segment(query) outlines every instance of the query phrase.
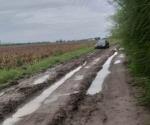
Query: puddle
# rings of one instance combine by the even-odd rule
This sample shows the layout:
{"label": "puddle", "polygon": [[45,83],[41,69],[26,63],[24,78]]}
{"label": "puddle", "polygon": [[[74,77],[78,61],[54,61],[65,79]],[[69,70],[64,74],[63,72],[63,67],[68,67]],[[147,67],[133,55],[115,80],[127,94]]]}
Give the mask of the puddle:
{"label": "puddle", "polygon": [[83,65],[84,66],[88,63],[85,61]]}
{"label": "puddle", "polygon": [[115,64],[119,64],[123,62],[121,60],[117,60],[113,63]]}
{"label": "puddle", "polygon": [[112,49],[115,51],[117,51],[117,48]]}
{"label": "puddle", "polygon": [[41,77],[36,80],[35,80],[33,84],[35,84],[35,85],[43,83],[49,79],[49,74],[48,74],[46,75],[45,75]]}
{"label": "puddle", "polygon": [[98,62],[100,59],[100,57],[96,59],[95,58],[94,62]]}
{"label": "puddle", "polygon": [[47,99],[41,104],[49,104],[58,100],[59,96],[55,96],[49,99]]}
{"label": "puddle", "polygon": [[67,96],[72,95],[79,93],[79,91],[75,91],[70,93],[61,94],[59,97],[63,96]]}
{"label": "puddle", "polygon": [[117,52],[115,52],[112,56],[108,58],[108,59],[103,66],[103,67],[98,73],[95,79],[92,83],[90,87],[87,92],[88,95],[93,95],[100,92],[102,89],[102,85],[105,79],[110,73],[109,68],[112,60],[117,54]]}
{"label": "puddle", "polygon": [[120,51],[124,51],[124,48],[119,48]]}
{"label": "puddle", "polygon": [[46,101],[46,97],[47,99],[49,95],[50,97],[50,93],[51,94],[60,86],[68,79],[72,76],[83,67],[81,66],[79,66],[79,67],[73,70],[67,74],[61,79],[57,82],[53,84],[53,85],[48,88],[42,93],[31,101],[23,106],[23,107],[18,109],[16,113],[15,113],[10,117],[3,122],[2,125],[15,125],[16,122],[20,121],[23,117],[32,113],[36,111],[42,104],[42,101],[43,103],[45,99]]}
{"label": "puddle", "polygon": [[85,77],[82,75],[78,75],[74,77],[76,78],[73,80],[81,80]]}
{"label": "puddle", "polygon": [[122,58],[126,57],[125,56],[124,54],[121,54],[117,57]]}
{"label": "puddle", "polygon": [[92,66],[87,66],[84,68],[88,69]]}
{"label": "puddle", "polygon": [[1,91],[0,96],[2,96],[6,93],[4,92],[2,92]]}

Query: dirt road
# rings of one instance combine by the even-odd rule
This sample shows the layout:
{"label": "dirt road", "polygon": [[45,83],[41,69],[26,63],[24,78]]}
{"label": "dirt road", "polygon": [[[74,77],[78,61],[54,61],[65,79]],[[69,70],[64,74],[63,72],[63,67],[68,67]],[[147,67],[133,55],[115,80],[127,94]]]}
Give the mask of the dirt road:
{"label": "dirt road", "polygon": [[[125,55],[121,52],[118,51],[118,53],[113,59],[110,66],[109,71],[110,71],[108,76],[107,76],[103,82],[103,86],[101,92],[93,94],[94,93],[88,94],[88,92],[84,99],[78,104],[78,108],[74,112],[70,113],[63,123],[63,125],[148,125],[150,120],[149,121],[150,116],[149,111],[148,111],[143,107],[138,105],[136,100],[134,96],[135,93],[132,92],[132,87],[129,83],[131,82],[131,78],[129,74],[125,65]],[[96,77],[100,84],[102,77],[102,76],[100,77]]]}
{"label": "dirt road", "polygon": [[[3,116],[4,120],[0,125],[145,125],[148,121],[149,116],[148,112],[144,111],[144,107],[138,106],[132,92],[132,87],[128,84],[131,80],[124,62],[125,62],[125,58],[124,54],[120,51],[116,50],[115,53],[115,47],[111,47],[110,49],[98,51],[78,60],[64,64],[65,65],[58,66],[58,69],[66,72],[57,72],[58,70],[55,70],[55,72],[48,76],[49,80],[47,78],[47,73],[35,77],[20,83],[14,87],[9,88],[4,91],[4,94],[0,95],[0,104],[0,108],[1,116]],[[60,73],[62,77],[58,77],[60,80],[56,80],[56,75]],[[35,92],[33,88],[37,88]],[[37,90],[40,93],[36,93]],[[65,77],[63,75],[66,73]],[[51,76],[55,76],[55,79],[53,77]],[[45,78],[46,82],[43,80]],[[22,101],[24,99],[27,101]],[[5,113],[4,111],[8,111]],[[14,95],[13,90],[15,93]]]}

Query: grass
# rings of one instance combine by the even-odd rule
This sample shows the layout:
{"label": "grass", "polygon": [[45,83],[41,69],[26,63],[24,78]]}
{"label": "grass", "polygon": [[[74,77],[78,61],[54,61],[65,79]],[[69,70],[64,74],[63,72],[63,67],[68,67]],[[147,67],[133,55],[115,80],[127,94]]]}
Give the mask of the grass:
{"label": "grass", "polygon": [[150,105],[150,79],[147,77],[140,77],[134,76],[134,86],[137,86],[138,87],[137,92],[138,90],[138,96],[137,97],[139,104],[149,107]]}
{"label": "grass", "polygon": [[136,96],[138,101],[140,105],[144,105],[145,106],[150,107],[150,77],[141,75],[142,74],[138,72],[136,68],[136,64],[132,63],[132,62],[127,54],[128,62],[128,69],[131,74],[133,78],[132,84],[135,88],[136,87],[137,92],[137,96]]}
{"label": "grass", "polygon": [[0,85],[3,85],[7,83],[16,79],[18,79],[24,76],[25,75],[32,75],[43,70],[46,70],[48,68],[53,67],[53,66],[62,62],[68,61],[72,59],[78,58],[82,55],[83,55],[92,51],[94,51],[93,47],[85,47],[81,48],[77,50],[70,52],[68,52],[64,54],[57,54],[53,56],[49,57],[38,62],[31,65],[27,65],[23,67],[14,68],[8,69],[0,69]]}

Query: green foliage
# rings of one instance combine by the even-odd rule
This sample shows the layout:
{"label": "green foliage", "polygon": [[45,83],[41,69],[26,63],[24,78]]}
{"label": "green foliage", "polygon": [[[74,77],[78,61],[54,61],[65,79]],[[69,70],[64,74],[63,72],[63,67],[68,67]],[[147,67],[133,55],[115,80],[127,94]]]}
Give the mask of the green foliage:
{"label": "green foliage", "polygon": [[[142,77],[146,77],[148,80],[150,77],[150,0],[114,0],[118,5],[118,10],[116,14],[113,18],[115,25],[113,29],[112,28],[112,33],[113,37],[121,40],[123,45],[124,45],[126,52],[129,58],[130,63],[130,67],[135,75],[142,78]],[[145,81],[147,82],[143,82],[145,90],[147,94],[145,94],[145,97],[148,102],[150,102],[150,80]]]}
{"label": "green foliage", "polygon": [[135,64],[135,68],[140,75],[149,76],[150,76],[150,52],[150,1],[148,0],[115,0],[118,4],[118,11],[114,17],[114,21],[116,22],[114,29],[112,31],[114,37],[120,38],[124,45],[132,63]]}

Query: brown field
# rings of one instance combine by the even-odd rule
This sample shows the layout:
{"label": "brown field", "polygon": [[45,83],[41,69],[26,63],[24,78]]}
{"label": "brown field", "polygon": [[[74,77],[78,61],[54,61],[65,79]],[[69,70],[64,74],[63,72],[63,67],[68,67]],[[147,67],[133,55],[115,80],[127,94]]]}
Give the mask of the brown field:
{"label": "brown field", "polygon": [[32,44],[20,45],[4,46],[0,46],[0,68],[5,68],[16,67],[21,66],[25,64],[31,64],[37,62],[41,59],[52,56],[53,55],[61,54],[67,52],[75,50],[80,48],[84,46],[88,46],[84,43],[72,43],[56,44],[58,43],[52,44],[49,43],[45,44]]}

